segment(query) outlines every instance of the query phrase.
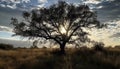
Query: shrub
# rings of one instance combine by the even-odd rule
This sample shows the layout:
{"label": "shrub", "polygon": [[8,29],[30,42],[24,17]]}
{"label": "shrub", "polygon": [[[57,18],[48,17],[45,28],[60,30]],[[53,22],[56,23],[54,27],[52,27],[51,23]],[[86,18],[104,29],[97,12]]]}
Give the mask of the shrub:
{"label": "shrub", "polygon": [[37,48],[39,47],[35,46],[31,46],[30,48],[32,49]]}
{"label": "shrub", "polygon": [[8,44],[2,44],[1,42],[0,47],[0,49],[6,50],[11,49],[15,48],[12,46],[14,45]]}
{"label": "shrub", "polygon": [[103,51],[104,49],[104,43],[102,42],[96,42],[93,47],[94,50],[99,51]]}
{"label": "shrub", "polygon": [[43,46],[42,49],[47,49],[47,47],[45,46]]}

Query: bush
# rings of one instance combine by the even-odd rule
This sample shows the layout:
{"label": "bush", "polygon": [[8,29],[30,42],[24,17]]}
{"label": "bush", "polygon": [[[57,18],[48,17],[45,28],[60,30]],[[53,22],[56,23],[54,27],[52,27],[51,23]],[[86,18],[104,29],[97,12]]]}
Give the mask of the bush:
{"label": "bush", "polygon": [[0,49],[6,50],[11,49],[15,48],[12,46],[14,45],[8,44],[2,44],[1,42],[0,47]]}
{"label": "bush", "polygon": [[43,46],[42,49],[47,49],[47,47],[45,46]]}
{"label": "bush", "polygon": [[104,43],[102,42],[96,42],[93,47],[94,50],[99,51],[103,51],[104,49]]}
{"label": "bush", "polygon": [[31,46],[30,48],[32,49],[37,48],[39,47],[35,46]]}

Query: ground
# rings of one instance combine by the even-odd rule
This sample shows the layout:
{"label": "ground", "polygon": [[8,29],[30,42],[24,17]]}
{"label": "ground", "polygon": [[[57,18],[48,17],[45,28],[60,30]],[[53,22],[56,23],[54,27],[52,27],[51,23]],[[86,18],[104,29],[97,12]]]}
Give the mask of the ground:
{"label": "ground", "polygon": [[0,69],[120,69],[120,49],[112,48],[107,48],[103,51],[96,51],[92,49],[86,48],[82,47],[84,48],[76,49],[66,49],[66,55],[60,55],[56,52],[59,50],[55,49],[48,49],[44,48],[38,49],[21,49],[5,50],[0,50]]}

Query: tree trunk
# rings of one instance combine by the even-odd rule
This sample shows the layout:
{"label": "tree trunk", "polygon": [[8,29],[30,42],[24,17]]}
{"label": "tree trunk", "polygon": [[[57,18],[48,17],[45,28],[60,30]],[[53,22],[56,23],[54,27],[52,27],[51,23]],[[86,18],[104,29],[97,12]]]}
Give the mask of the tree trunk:
{"label": "tree trunk", "polygon": [[60,45],[60,54],[65,54],[65,47],[66,43],[64,43]]}

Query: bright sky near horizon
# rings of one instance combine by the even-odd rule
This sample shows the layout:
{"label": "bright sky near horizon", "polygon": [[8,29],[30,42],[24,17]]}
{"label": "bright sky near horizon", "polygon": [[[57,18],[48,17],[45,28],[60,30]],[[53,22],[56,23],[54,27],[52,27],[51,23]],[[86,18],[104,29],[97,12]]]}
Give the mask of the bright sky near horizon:
{"label": "bright sky near horizon", "polygon": [[[68,3],[74,3],[75,5],[82,4],[86,4],[93,10],[97,11],[98,20],[102,23],[106,23],[109,24],[108,28],[104,29],[96,30],[92,30],[91,35],[91,37],[90,38],[97,41],[101,41],[105,43],[107,45],[120,45],[120,1],[118,0],[63,0],[61,1],[66,1]],[[22,40],[18,37],[11,37],[12,34],[14,34],[14,32],[12,32],[12,28],[13,29],[11,25],[10,26],[10,21],[11,17],[15,17],[21,20],[22,18],[22,12],[26,10],[31,10],[35,8],[47,7],[53,4],[58,2],[59,1],[61,0],[0,0],[0,43],[7,43],[7,41],[12,41],[11,43],[17,40],[18,41],[17,44],[22,44],[18,42]],[[6,42],[2,41],[5,40],[6,40]]]}

